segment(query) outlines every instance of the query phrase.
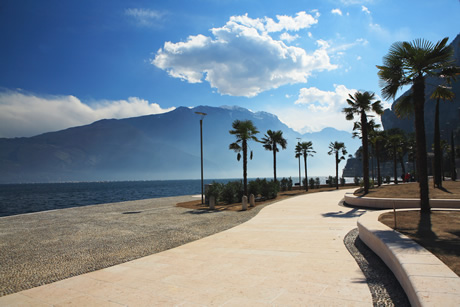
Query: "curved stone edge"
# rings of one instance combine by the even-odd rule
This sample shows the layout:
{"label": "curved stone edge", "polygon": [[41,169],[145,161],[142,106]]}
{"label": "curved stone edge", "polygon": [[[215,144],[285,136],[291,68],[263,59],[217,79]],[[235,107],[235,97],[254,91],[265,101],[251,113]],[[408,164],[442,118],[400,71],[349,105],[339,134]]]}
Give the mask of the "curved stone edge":
{"label": "curved stone edge", "polygon": [[460,306],[460,278],[441,261],[427,250],[406,236],[390,228],[377,220],[380,214],[393,211],[387,210],[385,211],[367,212],[359,218],[358,223],[359,235],[360,239],[380,257],[391,270],[403,288],[412,306]]}
{"label": "curved stone edge", "polygon": [[[344,197],[344,202],[349,205],[360,207],[382,209],[393,209],[394,206],[396,209],[415,208],[420,208],[420,199],[400,198],[382,198],[362,197],[356,196],[351,193],[347,193]],[[456,209],[460,209],[460,199],[430,199],[430,204],[431,208],[441,208]]]}

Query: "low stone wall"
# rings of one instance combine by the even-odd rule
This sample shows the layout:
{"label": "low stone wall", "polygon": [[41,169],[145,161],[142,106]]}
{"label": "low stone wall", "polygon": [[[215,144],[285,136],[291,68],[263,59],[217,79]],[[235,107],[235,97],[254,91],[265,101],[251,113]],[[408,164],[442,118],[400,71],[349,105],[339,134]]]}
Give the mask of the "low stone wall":
{"label": "low stone wall", "polygon": [[460,278],[442,262],[436,257],[424,248],[409,238],[379,222],[378,219],[379,215],[389,211],[379,211],[375,212],[368,212],[361,216],[358,221],[359,236],[361,240],[379,256],[392,271],[404,290],[412,306],[460,306]]}
{"label": "low stone wall", "polygon": [[[344,199],[345,203],[354,206],[366,208],[387,209],[393,209],[420,208],[420,199],[402,198],[383,198],[361,197],[356,196],[351,193],[350,194],[346,193]],[[431,199],[430,204],[431,208],[460,209],[460,199]]]}

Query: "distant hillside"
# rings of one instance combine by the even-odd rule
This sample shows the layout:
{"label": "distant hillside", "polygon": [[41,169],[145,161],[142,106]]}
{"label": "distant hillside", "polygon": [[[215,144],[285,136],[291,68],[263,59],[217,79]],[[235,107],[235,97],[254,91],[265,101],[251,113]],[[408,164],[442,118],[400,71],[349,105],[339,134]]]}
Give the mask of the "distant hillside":
{"label": "distant hillside", "polygon": [[[329,128],[320,132],[301,135],[285,125],[274,115],[264,112],[252,112],[246,109],[237,107],[218,107],[200,106],[192,109],[183,106],[168,113],[116,120],[112,119],[101,120],[87,125],[25,138],[0,139],[0,183],[32,182],[91,181],[118,180],[183,179],[200,178],[200,139],[199,116],[195,112],[208,113],[203,122],[204,158],[205,178],[241,178],[242,164],[236,160],[236,154],[228,149],[228,145],[235,140],[228,132],[234,119],[252,120],[260,132],[260,139],[268,129],[282,130],[288,141],[288,148],[278,153],[278,175],[298,177],[298,161],[294,156],[294,148],[298,137],[305,141],[312,141],[317,153],[315,157],[309,159],[309,174],[326,176],[334,174],[334,165],[333,158],[327,154],[330,141],[344,141],[351,153],[359,147],[359,141],[352,139],[350,133]],[[250,143],[251,148],[254,152],[254,159],[249,162],[248,177],[271,177],[273,173],[272,168],[272,153],[264,150],[260,143]]]}

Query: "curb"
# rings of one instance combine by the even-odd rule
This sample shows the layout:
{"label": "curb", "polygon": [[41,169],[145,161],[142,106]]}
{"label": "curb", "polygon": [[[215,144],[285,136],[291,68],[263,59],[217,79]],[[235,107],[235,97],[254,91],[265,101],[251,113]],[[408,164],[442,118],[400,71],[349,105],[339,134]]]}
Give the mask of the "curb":
{"label": "curb", "polygon": [[[356,196],[351,193],[350,194],[346,193],[344,202],[353,206],[370,208],[383,209],[393,209],[393,207],[397,209],[414,208],[420,208],[420,200],[412,198],[382,198],[362,197]],[[430,208],[437,208],[460,209],[460,199],[430,199]]]}
{"label": "curb", "polygon": [[393,272],[396,277],[403,288],[412,306],[460,306],[460,278],[441,261],[427,250],[406,236],[388,227],[378,221],[378,216],[389,211],[379,211],[375,212],[368,212],[361,216],[358,221],[359,236],[362,241],[378,255]]}

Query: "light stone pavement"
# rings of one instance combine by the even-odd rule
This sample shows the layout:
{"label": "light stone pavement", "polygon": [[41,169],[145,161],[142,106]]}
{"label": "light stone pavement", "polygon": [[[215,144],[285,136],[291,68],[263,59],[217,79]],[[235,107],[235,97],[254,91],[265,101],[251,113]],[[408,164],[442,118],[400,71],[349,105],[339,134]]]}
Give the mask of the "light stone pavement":
{"label": "light stone pavement", "polygon": [[349,189],[304,195],[281,201],[265,208],[255,217],[247,222],[226,231],[159,253],[118,265],[6,296],[0,298],[0,306],[121,306],[312,306],[372,306],[372,298],[364,276],[357,264],[344,245],[343,239],[350,230],[356,227],[357,219],[365,211],[338,206],[340,201]]}

